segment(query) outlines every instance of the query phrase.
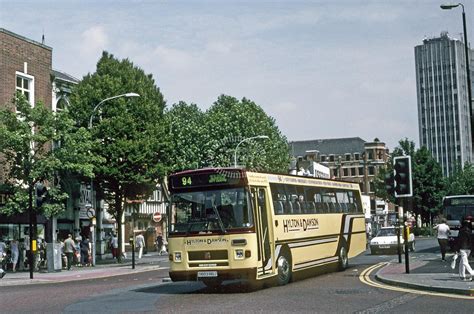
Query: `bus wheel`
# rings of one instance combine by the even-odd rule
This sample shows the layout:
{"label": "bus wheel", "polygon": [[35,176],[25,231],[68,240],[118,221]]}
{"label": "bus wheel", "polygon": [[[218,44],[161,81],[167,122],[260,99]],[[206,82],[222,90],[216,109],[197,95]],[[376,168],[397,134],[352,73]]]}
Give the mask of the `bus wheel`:
{"label": "bus wheel", "polygon": [[213,289],[217,289],[222,285],[222,281],[220,280],[216,280],[206,279],[208,280],[203,280],[203,283],[209,288]]}
{"label": "bus wheel", "polygon": [[339,268],[340,271],[344,271],[348,266],[348,260],[347,249],[345,245],[341,245],[339,252],[338,258]]}
{"label": "bus wheel", "polygon": [[286,252],[284,252],[278,257],[277,264],[278,274],[277,279],[278,285],[282,286],[285,285],[290,282],[292,274],[291,265],[290,260]]}

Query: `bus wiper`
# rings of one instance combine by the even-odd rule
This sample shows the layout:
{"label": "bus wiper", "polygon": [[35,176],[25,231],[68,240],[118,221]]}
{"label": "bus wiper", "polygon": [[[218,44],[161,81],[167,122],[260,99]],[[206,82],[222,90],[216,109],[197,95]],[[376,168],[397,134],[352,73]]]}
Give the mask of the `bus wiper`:
{"label": "bus wiper", "polygon": [[216,205],[212,206],[213,209],[218,221],[218,223],[223,234],[227,233],[227,232],[222,221],[217,209]]}

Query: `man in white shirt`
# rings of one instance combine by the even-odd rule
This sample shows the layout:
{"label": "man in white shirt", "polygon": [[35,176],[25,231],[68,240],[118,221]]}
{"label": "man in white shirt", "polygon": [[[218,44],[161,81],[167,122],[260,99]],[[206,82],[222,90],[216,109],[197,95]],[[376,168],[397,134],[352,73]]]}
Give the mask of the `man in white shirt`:
{"label": "man in white shirt", "polygon": [[136,244],[139,251],[138,258],[141,259],[142,257],[143,251],[143,247],[144,249],[145,243],[144,237],[140,232],[136,237]]}
{"label": "man in white shirt", "polygon": [[447,249],[450,230],[449,226],[446,223],[446,219],[442,218],[440,223],[433,228],[437,229],[437,237],[441,252],[443,262],[444,260],[445,262],[445,256]]}

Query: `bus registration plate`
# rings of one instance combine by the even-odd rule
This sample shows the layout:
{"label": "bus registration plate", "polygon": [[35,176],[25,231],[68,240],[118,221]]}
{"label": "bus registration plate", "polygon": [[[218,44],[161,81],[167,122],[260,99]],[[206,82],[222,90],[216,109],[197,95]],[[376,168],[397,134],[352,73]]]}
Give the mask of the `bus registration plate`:
{"label": "bus registration plate", "polygon": [[218,276],[217,271],[198,271],[197,276],[200,278],[206,277],[204,278],[211,277],[216,277]]}

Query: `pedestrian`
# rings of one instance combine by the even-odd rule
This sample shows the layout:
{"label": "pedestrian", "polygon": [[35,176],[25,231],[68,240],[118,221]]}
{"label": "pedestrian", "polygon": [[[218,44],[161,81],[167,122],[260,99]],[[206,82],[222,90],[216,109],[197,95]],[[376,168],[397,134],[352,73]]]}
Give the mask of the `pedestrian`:
{"label": "pedestrian", "polygon": [[143,250],[145,245],[145,241],[144,237],[140,232],[136,237],[136,243],[138,250],[138,259],[140,259],[142,258]]}
{"label": "pedestrian", "polygon": [[163,244],[163,239],[162,234],[158,234],[157,238],[156,239],[157,250],[160,256],[162,254],[163,248],[162,250]]}
{"label": "pedestrian", "polygon": [[29,231],[25,230],[24,235],[24,249],[23,253],[24,253],[23,257],[24,269],[29,269],[30,265],[30,257],[31,259],[30,252],[30,242]]}
{"label": "pedestrian", "polygon": [[18,240],[14,239],[10,242],[11,257],[12,267],[12,271],[15,272],[16,272],[16,266],[18,262],[19,254],[19,244]]}
{"label": "pedestrian", "polygon": [[91,252],[91,244],[88,237],[83,237],[83,239],[80,243],[81,258],[81,262],[82,266],[88,266],[89,264],[89,256]]}
{"label": "pedestrian", "polygon": [[73,254],[75,253],[76,249],[76,245],[73,239],[71,234],[68,234],[68,238],[64,241],[64,251],[66,255],[67,259],[67,270],[70,270],[73,262]]}
{"label": "pedestrian", "polygon": [[[458,245],[460,257],[459,260],[459,273],[461,280],[466,281],[472,281],[472,277],[474,274],[474,272],[471,267],[468,260],[468,256],[470,255],[471,249],[471,225],[470,221],[463,219],[462,222],[461,228],[458,235]],[[466,277],[466,269],[470,276],[471,277]]]}
{"label": "pedestrian", "polygon": [[441,223],[435,226],[434,225],[434,229],[437,229],[437,239],[440,247],[441,253],[442,261],[446,261],[445,258],[446,253],[448,245],[448,241],[450,232],[450,228],[449,227],[446,223],[446,219],[442,217],[441,222]]}
{"label": "pedestrian", "polygon": [[113,257],[117,259],[117,260],[119,259],[118,252],[118,239],[115,233],[112,235],[111,244],[111,248]]}
{"label": "pedestrian", "polygon": [[5,270],[7,262],[6,258],[7,252],[7,247],[5,242],[4,242],[3,238],[0,238],[0,261],[1,265],[0,269]]}

